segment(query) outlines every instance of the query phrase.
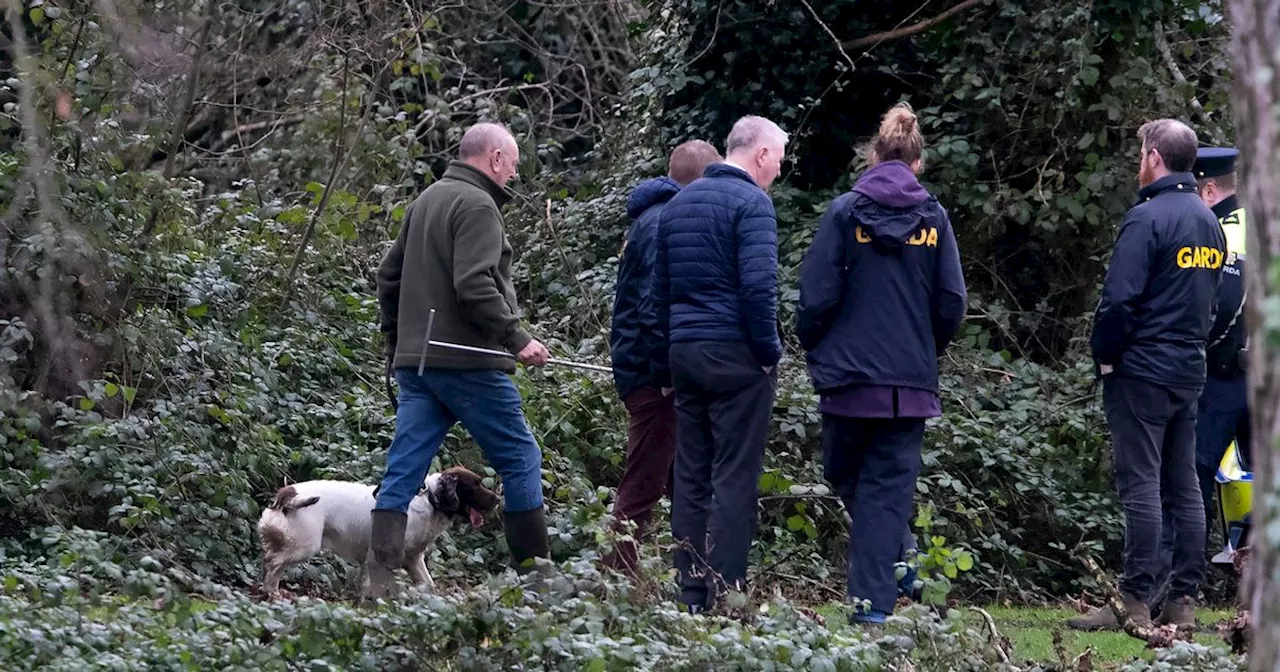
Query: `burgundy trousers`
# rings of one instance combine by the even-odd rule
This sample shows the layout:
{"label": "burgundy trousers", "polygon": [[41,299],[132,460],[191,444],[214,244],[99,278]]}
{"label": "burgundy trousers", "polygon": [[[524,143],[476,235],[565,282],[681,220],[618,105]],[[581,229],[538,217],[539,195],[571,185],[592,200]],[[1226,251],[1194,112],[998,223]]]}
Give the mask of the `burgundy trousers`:
{"label": "burgundy trousers", "polygon": [[[643,542],[654,508],[662,496],[671,494],[672,472],[676,446],[676,417],[674,393],[664,397],[659,389],[652,387],[642,387],[623,400],[629,415],[627,451],[624,473],[618,487],[614,508],[614,516],[620,521],[632,521],[637,525],[632,537]],[[637,567],[637,547],[635,542],[622,540],[604,560],[605,564],[614,569],[634,574]],[[623,530],[619,524],[616,529]]]}

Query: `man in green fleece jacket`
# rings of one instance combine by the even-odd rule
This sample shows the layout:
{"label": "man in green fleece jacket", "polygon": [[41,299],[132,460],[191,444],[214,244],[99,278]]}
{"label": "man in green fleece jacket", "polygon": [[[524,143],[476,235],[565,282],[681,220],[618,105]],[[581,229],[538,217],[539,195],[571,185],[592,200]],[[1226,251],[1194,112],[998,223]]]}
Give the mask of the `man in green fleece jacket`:
{"label": "man in green fleece jacket", "polygon": [[471,434],[503,480],[505,535],[516,566],[532,556],[549,556],[541,482],[541,452],[525,420],[518,391],[508,374],[516,372],[514,359],[433,346],[427,349],[423,374],[418,373],[430,310],[436,310],[430,339],[510,352],[526,365],[545,366],[549,351],[521,327],[511,272],[512,249],[505,234],[500,209],[510,196],[504,185],[515,176],[520,153],[512,134],[502,125],[482,123],[468,129],[461,140],[458,159],[451,162],[443,177],[425,190],[409,207],[400,233],[378,269],[377,286],[388,359],[399,385],[396,433],[388,452],[386,468],[371,516],[371,546],[367,563],[370,597],[384,596],[394,584],[393,571],[404,564],[404,543],[408,506],[421,488],[430,465],[448,430],[459,421]]}

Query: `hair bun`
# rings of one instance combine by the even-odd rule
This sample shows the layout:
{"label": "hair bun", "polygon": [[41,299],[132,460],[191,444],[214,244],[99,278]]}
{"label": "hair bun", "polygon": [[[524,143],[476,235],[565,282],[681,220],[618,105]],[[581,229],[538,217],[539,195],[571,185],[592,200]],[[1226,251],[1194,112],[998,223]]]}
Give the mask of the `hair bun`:
{"label": "hair bun", "polygon": [[880,131],[881,137],[907,136],[912,134],[916,129],[917,117],[906,102],[897,104],[887,112],[883,119]]}
{"label": "hair bun", "polygon": [[872,151],[874,162],[899,160],[909,164],[923,156],[924,140],[920,130],[917,116],[910,104],[904,101],[893,106],[882,117],[878,135],[873,142]]}

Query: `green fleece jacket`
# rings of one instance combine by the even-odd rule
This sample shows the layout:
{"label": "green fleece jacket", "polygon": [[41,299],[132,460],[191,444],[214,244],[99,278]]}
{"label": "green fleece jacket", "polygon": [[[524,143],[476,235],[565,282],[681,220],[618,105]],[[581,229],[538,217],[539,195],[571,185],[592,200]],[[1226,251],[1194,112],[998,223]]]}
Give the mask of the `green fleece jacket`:
{"label": "green fleece jacket", "polygon": [[[380,265],[376,276],[382,329],[395,368],[418,368],[430,309],[436,309],[430,340],[518,353],[533,339],[520,325],[518,305],[511,277],[512,249],[505,234],[499,208],[510,198],[506,190],[480,171],[460,161],[452,161],[442,178],[431,185],[410,205],[398,237]],[[434,346],[428,348],[424,366],[437,369],[493,369],[515,372],[514,358],[477,354]]]}

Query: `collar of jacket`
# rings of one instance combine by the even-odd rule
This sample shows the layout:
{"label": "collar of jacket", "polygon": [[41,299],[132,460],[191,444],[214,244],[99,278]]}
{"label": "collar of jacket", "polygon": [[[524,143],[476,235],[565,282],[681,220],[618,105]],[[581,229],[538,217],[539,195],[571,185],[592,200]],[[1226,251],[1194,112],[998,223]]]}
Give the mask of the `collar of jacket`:
{"label": "collar of jacket", "polygon": [[733,165],[721,162],[712,164],[707,167],[704,172],[704,177],[731,177],[740,179],[758,187],[758,185],[752,177],[743,169]]}
{"label": "collar of jacket", "polygon": [[455,179],[471,184],[486,191],[493,199],[500,209],[512,196],[511,192],[497,183],[478,169],[462,161],[454,159],[450,161],[443,177]]}
{"label": "collar of jacket", "polygon": [[1189,172],[1181,172],[1168,175],[1142,188],[1138,193],[1138,202],[1145,202],[1161,194],[1171,191],[1197,193],[1197,184],[1193,174]]}
{"label": "collar of jacket", "polygon": [[1233,194],[1225,198],[1211,208],[1214,214],[1221,220],[1239,208],[1237,194]]}

